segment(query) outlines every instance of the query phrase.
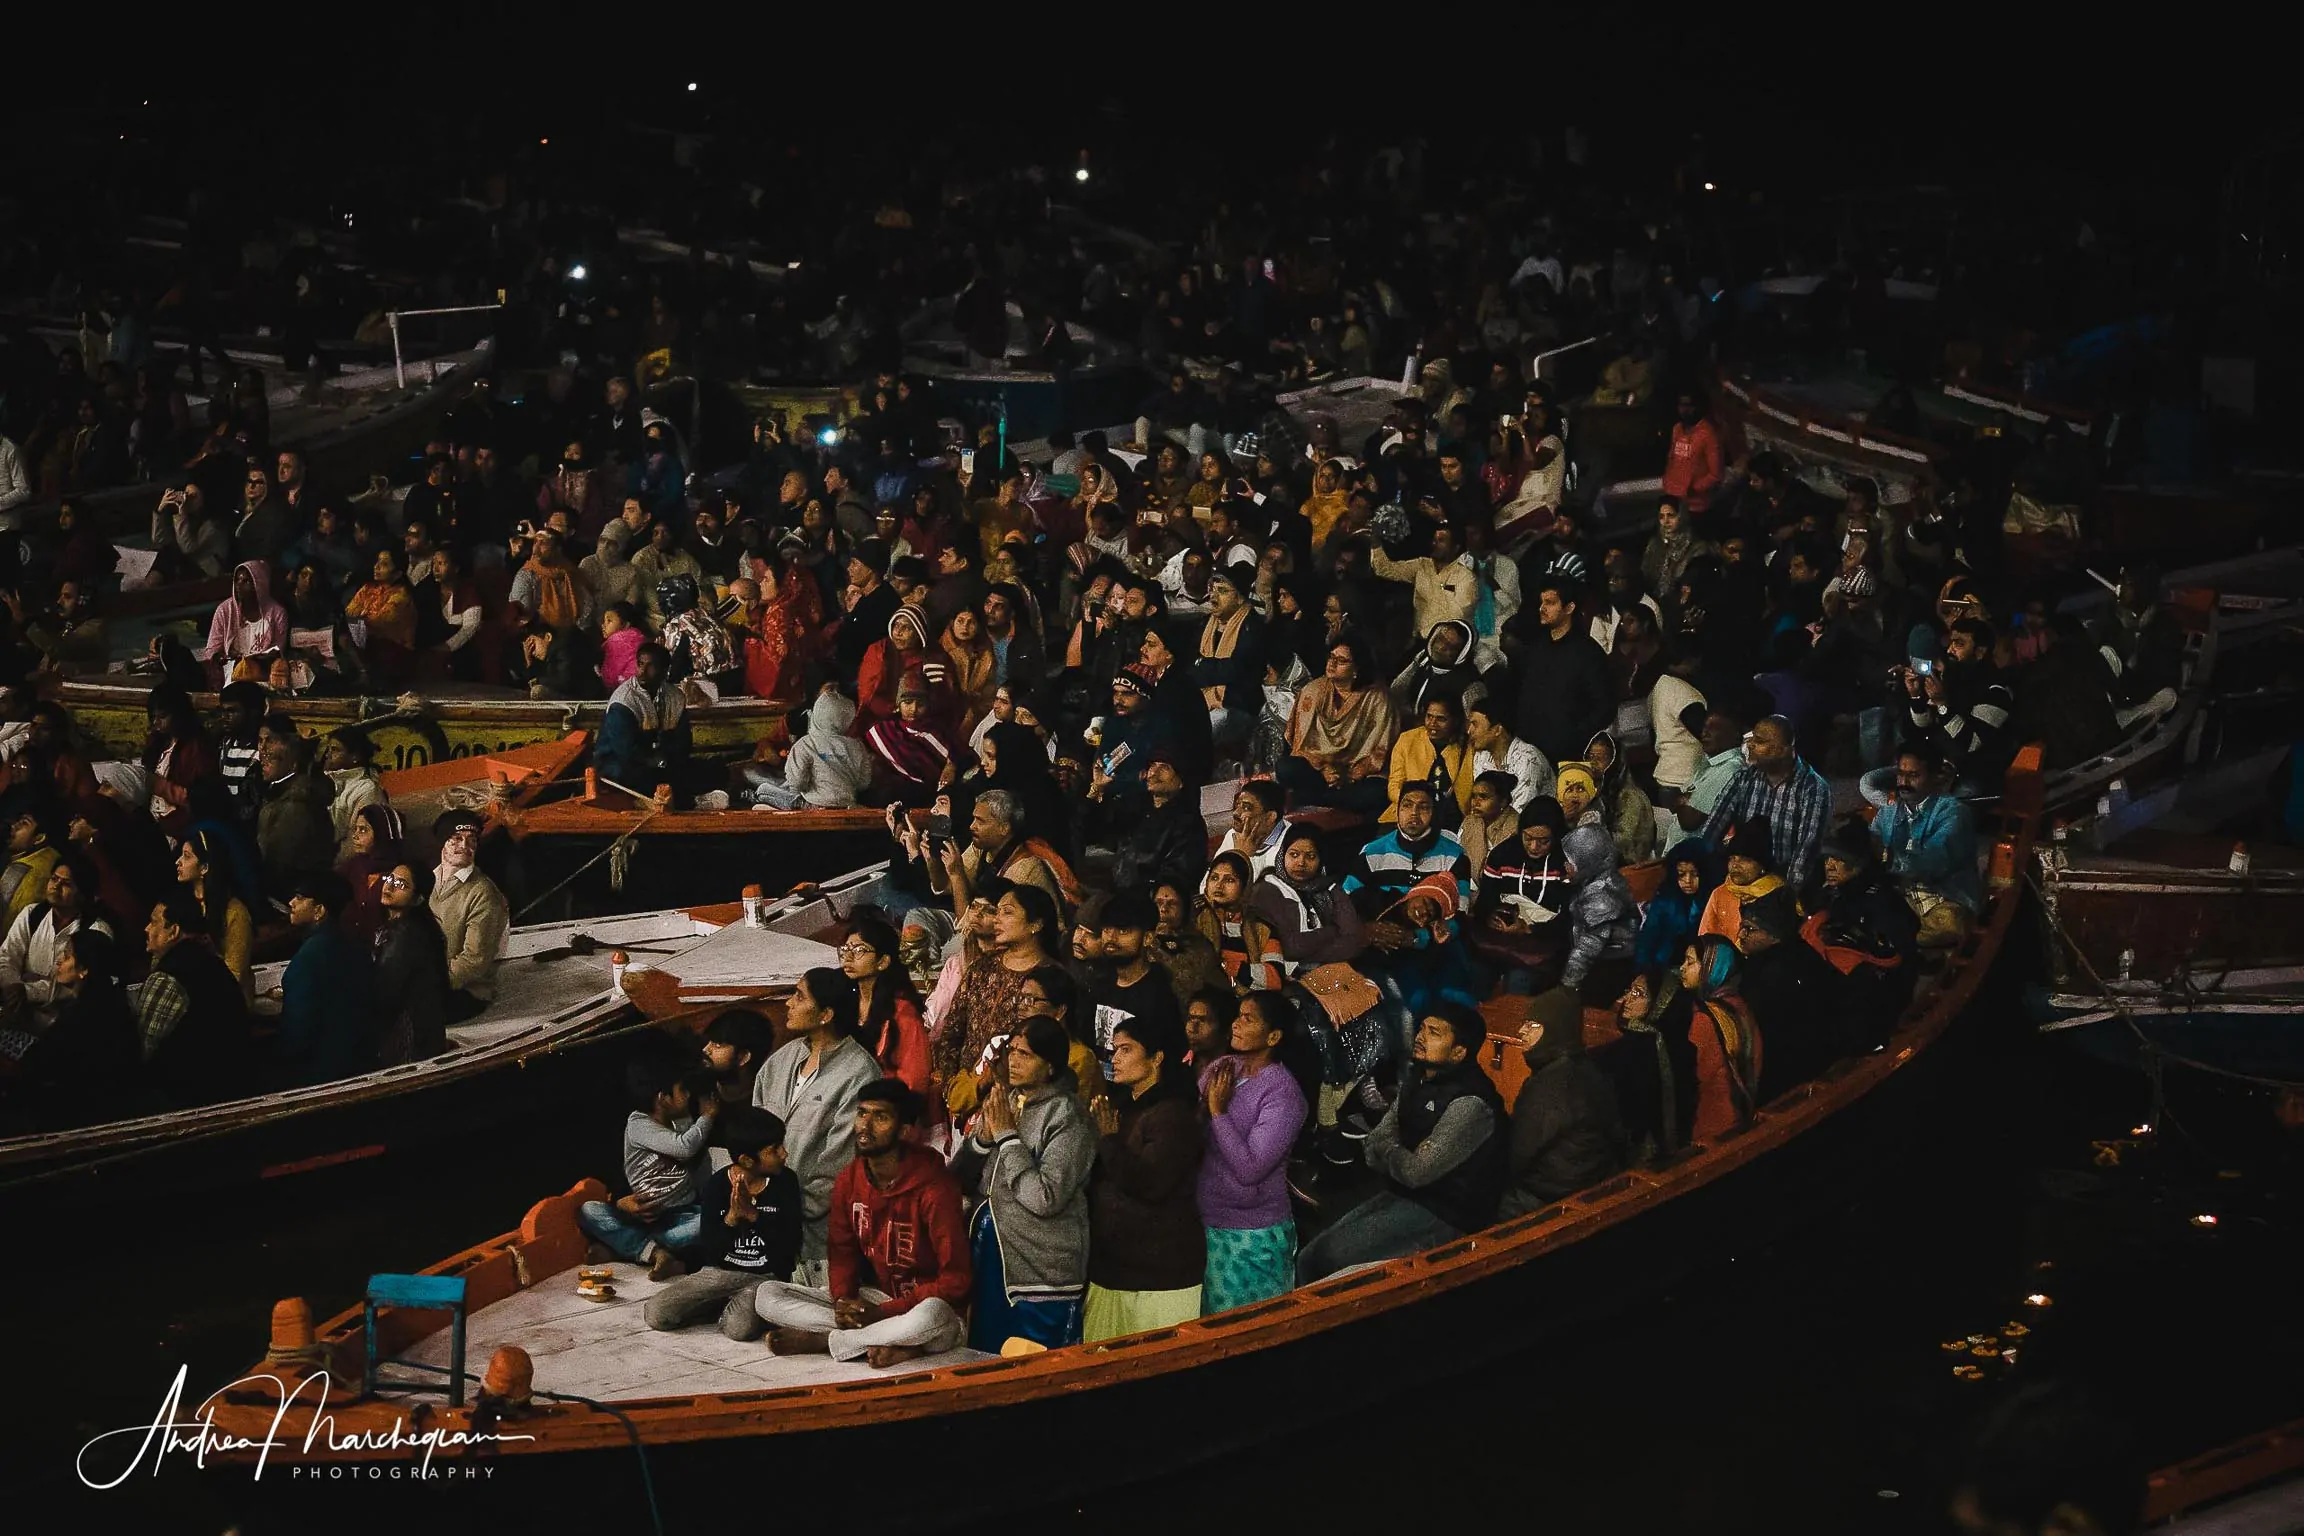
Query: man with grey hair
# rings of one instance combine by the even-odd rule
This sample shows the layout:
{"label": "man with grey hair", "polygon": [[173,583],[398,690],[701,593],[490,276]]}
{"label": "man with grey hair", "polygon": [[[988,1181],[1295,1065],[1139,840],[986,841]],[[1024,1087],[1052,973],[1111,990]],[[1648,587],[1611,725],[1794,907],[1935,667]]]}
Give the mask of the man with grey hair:
{"label": "man with grey hair", "polygon": [[1044,890],[1064,913],[1067,909],[1064,887],[1070,883],[1070,872],[1057,852],[1042,840],[1029,836],[1021,803],[1012,792],[993,788],[977,795],[968,821],[968,846],[916,834],[907,825],[901,834],[909,851],[925,859],[931,889],[939,895],[950,894],[955,920],[967,910],[973,890],[986,874],[995,874],[1013,883],[1035,885]]}

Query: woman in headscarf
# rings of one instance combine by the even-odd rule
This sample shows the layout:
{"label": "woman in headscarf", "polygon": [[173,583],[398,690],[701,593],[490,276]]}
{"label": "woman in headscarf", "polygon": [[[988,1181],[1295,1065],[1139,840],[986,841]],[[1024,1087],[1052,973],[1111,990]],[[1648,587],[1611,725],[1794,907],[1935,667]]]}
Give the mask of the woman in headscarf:
{"label": "woman in headscarf", "polygon": [[739,657],[744,691],[753,696],[795,706],[805,697],[805,676],[802,662],[804,630],[796,623],[787,590],[812,583],[785,583],[779,561],[752,561],[751,568],[762,575],[738,577],[729,587],[736,606],[727,628]]}
{"label": "woman in headscarf", "polygon": [[1466,688],[1480,677],[1475,661],[1474,628],[1463,621],[1450,619],[1434,623],[1421,649],[1394,678],[1389,689],[1395,711],[1402,720],[1420,720],[1426,704],[1436,696],[1461,704]]}
{"label": "woman in headscarf", "polygon": [[1198,463],[1195,481],[1187,492],[1186,500],[1193,509],[1195,517],[1205,523],[1210,511],[1225,499],[1227,486],[1232,474],[1230,462],[1221,450],[1211,449],[1202,453]]}
{"label": "woman in headscarf", "polygon": [[633,535],[630,526],[620,518],[607,523],[598,534],[595,553],[578,562],[578,576],[591,587],[597,601],[603,608],[618,602],[640,605],[644,600],[640,588],[640,574],[628,558]]}
{"label": "woman in headscarf", "polygon": [[1606,827],[1606,816],[1599,806],[1599,775],[1589,764],[1578,760],[1564,760],[1557,769],[1554,791],[1569,829],[1587,825]]}
{"label": "woman in headscarf", "polygon": [[199,654],[218,682],[230,682],[238,674],[260,679],[287,645],[289,625],[286,611],[270,594],[270,569],[264,561],[247,561],[234,568],[232,593],[214,610],[206,645]]}
{"label": "woman in headscarf", "polygon": [[1661,883],[1647,906],[1634,952],[1635,962],[1646,970],[1674,965],[1688,943],[1698,937],[1705,906],[1717,881],[1709,849],[1699,837],[1683,840],[1664,855]]}
{"label": "woman in headscarf", "polygon": [[1721,850],[1725,863],[1725,879],[1707,898],[1698,933],[1722,936],[1733,942],[1742,934],[1742,906],[1782,887],[1784,883],[1774,866],[1771,821],[1761,814],[1732,825],[1723,836]]}
{"label": "woman in headscarf", "polygon": [[1310,493],[1299,510],[1311,529],[1311,548],[1316,555],[1324,551],[1332,535],[1348,508],[1349,498],[1341,469],[1333,459],[1323,459],[1314,472]]}
{"label": "woman in headscarf", "polygon": [[405,822],[401,814],[386,804],[377,803],[363,806],[351,825],[351,854],[338,865],[338,873],[346,880],[352,895],[339,920],[345,931],[367,944],[379,930],[385,920],[380,885],[381,876],[407,859]]}
{"label": "woman in headscarf", "polygon": [[345,604],[346,620],[365,622],[365,640],[360,654],[373,678],[389,687],[406,678],[414,652],[417,616],[412,593],[404,576],[402,551],[389,543],[376,550],[371,577]]}
{"label": "woman in headscarf", "polygon": [[1275,775],[1297,805],[1334,805],[1372,817],[1384,809],[1388,796],[1389,754],[1397,732],[1395,711],[1380,680],[1367,677],[1366,653],[1356,637],[1347,635],[1329,646],[1323,673],[1305,686],[1298,696],[1289,729],[1289,754]]}
{"label": "woman in headscarf", "polygon": [[1621,864],[1638,864],[1654,858],[1657,850],[1657,827],[1652,802],[1631,778],[1628,766],[1612,732],[1605,730],[1595,733],[1585,748],[1585,763],[1598,779],[1595,805],[1612,836]]}
{"label": "woman in headscarf", "polygon": [[1762,1043],[1750,1010],[1740,995],[1741,960],[1733,942],[1710,933],[1687,945],[1680,969],[1681,988],[1693,1000],[1687,1035],[1695,1054],[1696,1102],[1689,1138],[1700,1141],[1750,1124],[1762,1067]]}
{"label": "woman in headscarf", "polygon": [[1248,911],[1271,931],[1291,971],[1356,959],[1367,947],[1364,925],[1354,904],[1324,867],[1319,831],[1308,825],[1296,825],[1284,836],[1279,860],[1256,880],[1248,895]]}
{"label": "woman in headscarf", "polygon": [[941,648],[951,667],[952,687],[960,707],[960,726],[963,731],[972,730],[977,721],[989,713],[997,685],[997,658],[986,634],[981,614],[974,607],[963,607],[954,612],[941,637]]}

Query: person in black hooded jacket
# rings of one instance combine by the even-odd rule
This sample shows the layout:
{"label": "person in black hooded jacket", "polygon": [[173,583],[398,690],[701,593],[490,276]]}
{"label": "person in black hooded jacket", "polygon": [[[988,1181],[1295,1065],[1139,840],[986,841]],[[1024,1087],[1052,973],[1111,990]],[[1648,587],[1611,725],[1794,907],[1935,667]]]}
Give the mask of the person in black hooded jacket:
{"label": "person in black hooded jacket", "polygon": [[1615,1091],[1606,1075],[1584,1055],[1582,1003],[1571,989],[1556,986],[1531,1000],[1528,1021],[1521,1028],[1520,1040],[1529,1071],[1513,1107],[1510,1130],[1507,1186],[1498,1214],[1501,1220],[1538,1209],[1612,1176],[1627,1166],[1627,1143]]}
{"label": "person in black hooded jacket", "polygon": [[1888,878],[1861,824],[1829,834],[1823,845],[1823,882],[1814,913],[1803,927],[1803,936],[1839,975],[1837,1007],[1846,1021],[1850,1044],[1861,1051],[1881,1044],[1914,994],[1918,968],[1917,917]]}
{"label": "person in black hooded jacket", "polygon": [[1743,957],[1741,991],[1767,1044],[1756,1098],[1763,1104],[1813,1077],[1850,1052],[1853,1046],[1841,1008],[1836,973],[1816,950],[1799,939],[1800,920],[1789,889],[1780,888],[1743,905],[1739,949]]}

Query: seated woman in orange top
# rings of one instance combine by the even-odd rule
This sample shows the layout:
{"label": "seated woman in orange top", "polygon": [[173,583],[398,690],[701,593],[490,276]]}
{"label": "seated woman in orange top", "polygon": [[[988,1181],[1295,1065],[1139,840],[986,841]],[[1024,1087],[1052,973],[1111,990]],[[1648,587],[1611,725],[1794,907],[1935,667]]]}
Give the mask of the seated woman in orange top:
{"label": "seated woman in orange top", "polygon": [[384,683],[396,683],[407,677],[414,650],[417,616],[412,592],[404,576],[402,550],[388,544],[377,551],[371,580],[359,588],[345,606],[346,617],[364,622],[366,633],[361,652],[372,674]]}

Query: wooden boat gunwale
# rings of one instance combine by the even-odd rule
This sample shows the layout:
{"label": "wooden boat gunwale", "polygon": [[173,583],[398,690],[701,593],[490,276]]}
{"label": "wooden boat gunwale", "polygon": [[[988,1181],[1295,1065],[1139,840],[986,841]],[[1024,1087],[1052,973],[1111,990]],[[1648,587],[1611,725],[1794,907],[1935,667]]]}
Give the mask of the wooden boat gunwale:
{"label": "wooden boat gunwale", "polygon": [[[1562,1202],[1413,1256],[1340,1275],[1254,1305],[1103,1343],[839,1384],[618,1400],[610,1411],[567,1403],[535,1408],[518,1422],[533,1439],[490,1448],[494,1455],[531,1455],[791,1433],[937,1416],[1110,1387],[1275,1348],[1515,1268],[1722,1179],[1864,1098],[1938,1040],[1973,996],[2006,938],[2021,900],[2020,885],[1992,893],[1988,917],[1960,945],[1945,984],[1919,1002],[1880,1052],[1843,1061],[1761,1109],[1750,1127],[1689,1149],[1658,1168],[1630,1170]],[[585,1248],[575,1209],[608,1193],[597,1180],[588,1180],[531,1208],[518,1230],[473,1246],[423,1272],[465,1278],[470,1314],[579,1263]],[[2026,748],[1995,817],[2021,868],[2044,816],[2037,748]],[[218,1427],[263,1438],[274,1434],[280,1396],[231,1388],[214,1399]],[[318,1331],[324,1360],[336,1382],[356,1377],[364,1346],[364,1313],[350,1308]],[[394,1356],[445,1325],[439,1315],[385,1310],[378,1319],[378,1348]],[[404,1405],[365,1400],[329,1407],[340,1433],[388,1422]],[[359,1450],[311,1456],[299,1444],[304,1426],[293,1410],[276,1425],[285,1437],[271,1452],[288,1460],[362,1458]],[[466,1427],[471,1411],[431,1406],[435,1426]],[[1488,1047],[1498,1061],[1511,1043],[1492,1035]]]}

